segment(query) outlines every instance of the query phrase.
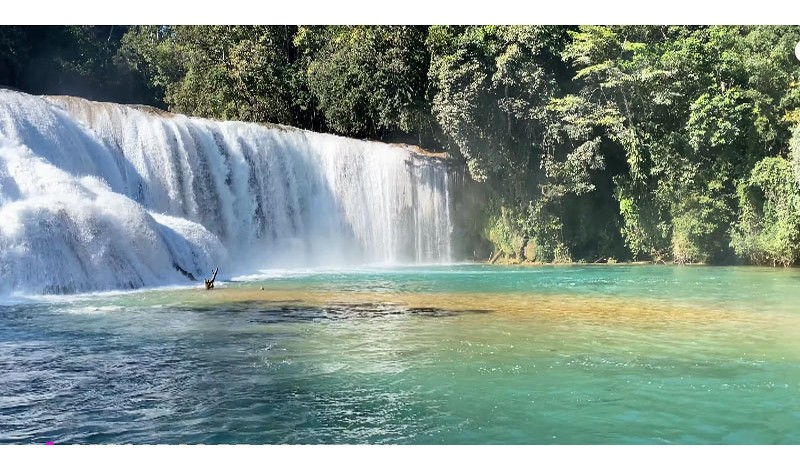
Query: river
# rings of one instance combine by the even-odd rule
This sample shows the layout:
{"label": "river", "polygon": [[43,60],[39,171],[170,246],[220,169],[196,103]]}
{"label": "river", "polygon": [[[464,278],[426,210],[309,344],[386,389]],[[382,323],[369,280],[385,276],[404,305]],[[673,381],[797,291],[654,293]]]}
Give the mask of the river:
{"label": "river", "polygon": [[351,268],[344,270],[273,270],[220,283],[214,291],[182,287],[68,296],[7,297],[0,306],[0,443],[277,443],[553,444],[800,444],[800,271],[790,269],[651,266],[559,266],[513,267],[458,264],[435,266]]}

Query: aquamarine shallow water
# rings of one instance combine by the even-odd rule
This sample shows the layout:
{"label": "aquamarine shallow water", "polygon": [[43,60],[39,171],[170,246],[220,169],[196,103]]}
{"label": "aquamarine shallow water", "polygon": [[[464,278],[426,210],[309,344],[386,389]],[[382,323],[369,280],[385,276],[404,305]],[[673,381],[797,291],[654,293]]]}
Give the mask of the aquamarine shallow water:
{"label": "aquamarine shallow water", "polygon": [[224,283],[213,292],[184,288],[83,296],[9,300],[0,305],[0,443],[242,443],[611,444],[666,443],[693,444],[800,444],[800,271],[779,269],[651,266],[585,266],[505,267],[459,265],[349,271],[269,273],[261,279]]}

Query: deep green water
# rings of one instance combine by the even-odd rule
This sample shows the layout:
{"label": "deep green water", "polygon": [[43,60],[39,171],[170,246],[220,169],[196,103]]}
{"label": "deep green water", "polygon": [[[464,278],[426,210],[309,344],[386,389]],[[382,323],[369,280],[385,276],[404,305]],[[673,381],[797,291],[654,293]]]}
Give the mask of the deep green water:
{"label": "deep green water", "polygon": [[800,444],[800,271],[777,269],[646,266],[564,266],[525,268],[464,265],[313,273],[272,273],[261,279],[223,283],[214,291],[184,288],[83,296],[9,300],[0,304],[0,443],[275,443],[582,444],[680,443],[685,444]]}

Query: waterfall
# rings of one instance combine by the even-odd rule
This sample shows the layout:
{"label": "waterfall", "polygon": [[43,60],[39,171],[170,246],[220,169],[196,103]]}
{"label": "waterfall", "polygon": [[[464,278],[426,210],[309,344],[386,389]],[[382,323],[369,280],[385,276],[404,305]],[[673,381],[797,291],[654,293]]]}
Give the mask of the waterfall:
{"label": "waterfall", "polygon": [[0,291],[60,293],[129,288],[176,283],[206,276],[215,265],[230,275],[251,273],[267,268],[341,266],[371,263],[433,263],[449,261],[452,230],[446,165],[440,158],[422,157],[401,146],[356,140],[280,126],[216,121],[171,114],[152,108],[93,102],[73,97],[40,97],[0,89]]}

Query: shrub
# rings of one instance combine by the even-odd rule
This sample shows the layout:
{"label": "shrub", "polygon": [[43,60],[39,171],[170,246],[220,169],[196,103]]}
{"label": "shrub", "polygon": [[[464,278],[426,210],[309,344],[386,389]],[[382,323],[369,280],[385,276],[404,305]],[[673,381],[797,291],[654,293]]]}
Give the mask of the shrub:
{"label": "shrub", "polygon": [[757,163],[749,177],[738,185],[739,213],[732,235],[731,245],[738,255],[751,263],[789,266],[800,260],[800,191],[792,166],[788,160],[778,157],[769,157]]}

